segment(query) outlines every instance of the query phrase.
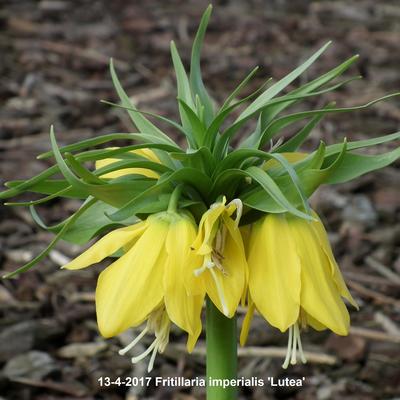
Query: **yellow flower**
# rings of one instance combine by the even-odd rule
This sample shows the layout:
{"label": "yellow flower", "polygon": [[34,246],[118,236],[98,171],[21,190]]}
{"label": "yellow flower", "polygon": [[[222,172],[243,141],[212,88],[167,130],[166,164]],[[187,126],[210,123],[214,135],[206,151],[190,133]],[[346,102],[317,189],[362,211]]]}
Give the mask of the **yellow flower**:
{"label": "yellow flower", "polygon": [[[221,312],[229,318],[233,316],[241,299],[247,280],[247,266],[244,248],[238,225],[242,211],[242,203],[237,198],[227,205],[225,197],[222,202],[214,203],[202,217],[199,226],[198,234],[192,246],[196,254],[203,257],[203,265],[194,271],[197,279],[193,281],[191,286],[194,293],[198,290],[205,290],[212,301]],[[236,219],[232,220],[232,216],[236,211]]]}
{"label": "yellow flower", "polygon": [[[280,153],[289,163],[293,164],[303,160],[304,159],[309,155],[308,153],[296,152],[282,152],[284,153]],[[266,170],[276,167],[281,166],[281,165],[278,161],[274,159],[269,159],[271,160],[266,161],[263,166],[263,169]]]}
{"label": "yellow flower", "polygon": [[[159,174],[152,170],[144,168],[124,168],[118,170],[101,175],[102,178],[113,179],[126,175],[130,174],[134,174],[143,175],[150,178],[159,178]],[[132,150],[131,153],[147,158],[150,161],[161,163],[159,159],[156,155],[152,150],[147,148]],[[96,170],[109,165],[116,162],[121,161],[116,158],[108,158],[95,161],[95,168]],[[118,149],[114,147],[108,149]]]}
{"label": "yellow flower", "polygon": [[96,291],[96,312],[100,333],[105,337],[115,336],[129,328],[137,326],[148,320],[146,328],[121,354],[132,348],[146,332],[155,332],[156,338],[150,347],[141,355],[132,359],[134,363],[153,351],[149,367],[151,369],[156,353],[162,352],[168,342],[170,323],[171,321],[188,333],[187,351],[192,350],[201,332],[201,323],[200,316],[205,294],[189,295],[184,283],[189,279],[187,275],[201,262],[201,258],[194,254],[190,247],[196,236],[196,225],[188,214],[167,211],[149,216],[145,221],[115,230],[106,235],[86,251],[64,267],[73,270],[87,267],[98,262],[122,248],[126,249],[125,253],[102,272],[98,279]]}
{"label": "yellow flower", "polygon": [[299,326],[304,327],[308,325],[318,330],[328,328],[340,335],[347,335],[349,328],[349,314],[342,298],[347,299],[353,306],[358,307],[345,284],[332,252],[325,229],[317,214],[313,212],[314,221],[307,221],[288,214],[268,214],[253,225],[249,241],[248,254],[249,276],[249,315],[245,321],[240,342],[245,342],[252,314],[255,307],[270,324],[283,332],[289,329],[289,339],[288,354],[283,367],[286,367],[290,359],[292,363],[296,363],[296,351],[297,345],[304,362],[301,346]]}

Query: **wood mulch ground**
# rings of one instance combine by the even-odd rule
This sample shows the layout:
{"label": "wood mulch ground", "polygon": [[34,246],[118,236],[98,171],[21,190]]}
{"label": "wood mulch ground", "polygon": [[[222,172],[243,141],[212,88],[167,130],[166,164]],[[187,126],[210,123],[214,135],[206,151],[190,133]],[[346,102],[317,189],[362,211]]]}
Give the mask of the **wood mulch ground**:
{"label": "wood mulch ground", "polygon": [[[49,149],[49,126],[54,123],[60,145],[105,133],[130,131],[129,122],[124,115],[100,103],[99,99],[116,100],[108,70],[109,57],[113,57],[124,87],[142,109],[176,118],[175,84],[169,53],[170,39],[176,40],[186,63],[190,54],[190,43],[206,1],[132,1],[2,0],[0,9],[0,181],[29,177],[46,167],[46,162],[36,160],[34,155]],[[309,363],[283,371],[280,366],[287,338],[257,317],[253,323],[248,346],[240,350],[240,376],[305,377],[305,387],[256,387],[241,390],[241,399],[352,399],[359,400],[400,398],[400,232],[399,163],[346,185],[322,188],[313,198],[313,205],[324,218],[339,262],[352,293],[362,307],[359,312],[351,310],[352,328],[349,337],[339,337],[327,332],[308,332],[303,335],[304,348],[311,353]],[[117,351],[134,333],[108,340],[100,338],[96,327],[93,295],[99,267],[78,272],[60,271],[58,267],[81,250],[63,242],[36,268],[17,279],[0,282],[0,400],[101,399],[204,399],[204,388],[100,387],[98,377],[146,376],[145,364],[131,365],[129,358],[118,356]],[[356,52],[361,59],[351,73],[363,75],[365,79],[321,100],[310,100],[308,106],[319,107],[334,98],[342,106],[365,103],[369,100],[400,89],[400,24],[400,6],[398,1],[345,1],[226,0],[216,1],[203,55],[205,79],[214,97],[221,101],[255,64],[262,67],[253,89],[267,76],[282,77],[298,63],[329,39],[335,42],[303,79],[308,79],[331,68]],[[375,105],[366,111],[326,118],[312,136],[309,146],[314,148],[322,137],[327,142],[371,137],[400,130],[400,101],[392,100]],[[36,255],[53,237],[35,226],[27,209],[0,207],[0,272],[13,270]],[[182,351],[185,337],[174,329],[166,355],[158,358],[152,376],[204,376],[204,335],[191,356]],[[38,209],[48,224],[64,219],[78,205],[74,201],[58,201]],[[393,144],[380,146],[382,152],[393,148]]]}

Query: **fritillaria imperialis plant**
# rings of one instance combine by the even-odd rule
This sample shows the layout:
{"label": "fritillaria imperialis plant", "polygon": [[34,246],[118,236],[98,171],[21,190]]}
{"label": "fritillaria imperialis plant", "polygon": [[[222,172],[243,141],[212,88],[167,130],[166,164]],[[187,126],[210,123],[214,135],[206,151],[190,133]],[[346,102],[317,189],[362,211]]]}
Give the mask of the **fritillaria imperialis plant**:
{"label": "fritillaria imperialis plant", "polygon": [[[236,312],[240,303],[248,308],[240,336],[241,345],[245,344],[253,314],[258,311],[269,324],[288,334],[288,351],[282,367],[306,361],[299,335],[304,328],[329,329],[341,336],[349,332],[349,315],[343,299],[357,308],[335,261],[324,226],[307,201],[320,185],[346,182],[371,171],[387,166],[400,156],[400,147],[380,155],[364,155],[356,150],[400,139],[400,133],[359,141],[347,141],[327,146],[323,142],[310,154],[298,150],[324,115],[359,110],[396,95],[392,94],[357,107],[339,108],[330,102],[320,109],[290,113],[291,106],[335,90],[357,78],[339,79],[358,58],[352,57],[319,77],[289,91],[289,86],[308,69],[327,48],[329,42],[277,83],[269,80],[255,92],[241,99],[241,94],[258,69],[252,70],[220,106],[216,105],[203,84],[200,69],[200,51],[211,11],[211,6],[204,13],[193,44],[189,76],[187,74],[175,45],[171,42],[171,55],[176,74],[180,122],[137,110],[121,85],[111,61],[110,66],[111,76],[121,104],[106,103],[126,110],[135,127],[134,133],[110,133],[59,148],[52,127],[50,134],[52,151],[39,155],[39,159],[55,158],[55,164],[38,175],[25,181],[11,181],[0,195],[3,199],[29,192],[45,195],[36,201],[6,203],[15,206],[29,206],[34,221],[56,235],[48,247],[30,262],[4,277],[13,277],[28,270],[44,258],[60,239],[83,245],[97,236],[104,235],[83,253],[63,267],[72,270],[85,268],[113,255],[114,261],[99,274],[96,291],[96,308],[99,331],[105,337],[111,337],[133,327],[144,326],[141,334],[120,353],[131,351],[133,362],[149,357],[149,372],[153,367],[157,353],[162,353],[168,343],[171,323],[188,333],[187,350],[192,351],[202,330],[201,313],[206,302],[207,375],[214,378],[234,378],[236,374]],[[82,206],[67,219],[54,226],[45,226],[34,207],[56,198],[70,198],[82,200]],[[208,399],[235,399],[235,388],[208,387]],[[187,142],[183,148],[156,126],[158,119],[172,126]],[[135,346],[145,334],[154,334],[154,340],[143,354],[135,354]],[[291,138],[277,139],[283,128],[304,124]],[[255,129],[251,130],[246,122],[256,119]]]}

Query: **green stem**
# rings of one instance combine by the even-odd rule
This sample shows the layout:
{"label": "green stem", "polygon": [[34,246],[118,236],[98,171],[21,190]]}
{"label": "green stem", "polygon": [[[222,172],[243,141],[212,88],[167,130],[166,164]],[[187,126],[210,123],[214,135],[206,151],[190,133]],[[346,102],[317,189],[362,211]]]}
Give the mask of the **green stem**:
{"label": "green stem", "polygon": [[178,201],[180,197],[182,191],[183,185],[181,185],[181,184],[177,186],[172,193],[169,201],[168,210],[170,212],[176,212],[177,210]]}
{"label": "green stem", "polygon": [[224,316],[207,297],[206,322],[207,370],[207,400],[232,400],[237,399],[237,388],[230,385],[224,388],[219,383],[214,386],[210,384],[210,379],[237,379],[237,345],[236,316],[230,319]]}

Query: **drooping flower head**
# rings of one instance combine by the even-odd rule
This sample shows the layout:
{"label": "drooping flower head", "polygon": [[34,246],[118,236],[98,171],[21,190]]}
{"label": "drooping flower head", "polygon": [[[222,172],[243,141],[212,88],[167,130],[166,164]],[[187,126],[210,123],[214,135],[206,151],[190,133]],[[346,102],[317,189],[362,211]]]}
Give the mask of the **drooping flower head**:
{"label": "drooping flower head", "polygon": [[[290,360],[295,363],[297,346],[302,356],[299,328],[310,326],[318,330],[327,328],[340,335],[347,335],[349,328],[349,314],[342,298],[347,299],[353,306],[358,307],[346,286],[331,250],[325,229],[317,214],[313,212],[314,221],[309,221],[287,214],[269,214],[255,223],[250,234],[248,251],[250,314],[256,308],[269,323],[283,332],[289,329],[289,352],[284,364],[285,368]],[[250,317],[248,317],[245,324],[242,342],[246,339]]]}
{"label": "drooping flower head", "polygon": [[191,247],[195,253],[203,258],[203,262],[194,272],[197,278],[193,283],[194,291],[201,281],[208,296],[223,314],[229,317],[233,316],[240,300],[247,280],[247,266],[242,238],[238,226],[242,211],[242,204],[240,200],[236,199],[227,204],[224,197],[222,201],[214,203],[202,217],[199,225],[198,234]]}
{"label": "drooping flower head", "polygon": [[[114,230],[101,239],[86,251],[64,267],[68,269],[80,269],[99,262],[123,247],[125,253],[101,273],[98,279],[96,291],[96,310],[99,329],[103,337],[112,337],[131,327],[137,326],[148,320],[146,331],[155,332],[156,339],[144,355],[153,350],[152,360],[154,361],[155,353],[163,351],[168,341],[169,327],[171,321],[188,333],[188,351],[192,350],[201,331],[200,315],[205,294],[189,295],[185,285],[186,275],[198,265],[201,259],[189,248],[196,235],[196,227],[190,216],[186,213],[166,211],[149,216],[146,220],[130,226]],[[133,357],[134,362],[144,357]]]}

